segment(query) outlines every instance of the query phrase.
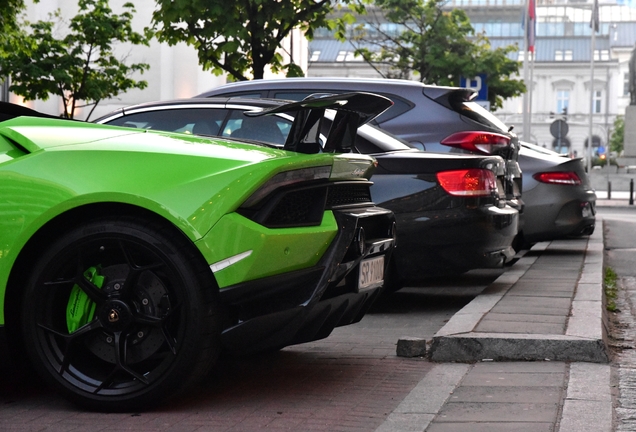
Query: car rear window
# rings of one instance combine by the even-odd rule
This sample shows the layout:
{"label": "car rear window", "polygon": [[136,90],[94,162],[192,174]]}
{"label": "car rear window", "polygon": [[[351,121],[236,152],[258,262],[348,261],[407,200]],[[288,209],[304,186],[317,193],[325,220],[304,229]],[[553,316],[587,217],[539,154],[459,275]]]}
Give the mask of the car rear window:
{"label": "car rear window", "polygon": [[454,110],[462,115],[467,117],[479,123],[502,131],[503,132],[508,132],[509,128],[500,120],[494,115],[477,103],[456,99],[458,100],[451,100],[451,105]]}
{"label": "car rear window", "polygon": [[108,122],[107,124],[135,128],[187,133],[214,136],[218,135],[221,126],[226,115],[226,110],[221,110],[189,108],[185,109],[177,109],[149,111],[128,114]]}

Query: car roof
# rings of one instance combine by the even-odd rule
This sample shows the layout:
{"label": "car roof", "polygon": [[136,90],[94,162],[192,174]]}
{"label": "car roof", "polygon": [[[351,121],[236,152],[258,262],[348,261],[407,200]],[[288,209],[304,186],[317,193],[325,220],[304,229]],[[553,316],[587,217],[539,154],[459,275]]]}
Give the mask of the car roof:
{"label": "car roof", "polygon": [[[389,92],[391,88],[396,89],[402,89],[402,91],[412,91],[416,90],[420,92],[424,91],[428,92],[433,91],[436,93],[443,92],[456,91],[460,88],[453,87],[430,85],[416,81],[400,79],[351,78],[323,77],[318,78],[304,77],[291,77],[293,78],[273,79],[261,79],[228,83],[195,96],[197,98],[212,96],[220,90],[224,92],[239,91],[281,89],[293,89],[306,90],[310,87],[315,85],[317,89],[325,88],[326,85],[335,90],[345,90],[350,91],[354,89],[374,92]],[[350,86],[355,83],[355,87]]]}
{"label": "car roof", "polygon": [[266,108],[276,107],[285,104],[287,101],[276,99],[245,98],[235,97],[212,97],[208,98],[199,98],[179,99],[149,102],[130,106],[123,108],[123,112],[129,112],[137,109],[144,108],[175,106],[183,107],[190,106],[202,106],[220,104],[227,104],[236,103],[242,105],[248,105]]}
{"label": "car roof", "polygon": [[291,77],[289,78],[261,79],[233,82],[223,85],[223,89],[230,89],[234,87],[258,87],[262,85],[269,86],[273,84],[278,86],[283,85],[286,87],[292,87],[299,86],[299,88],[309,83],[320,84],[329,83],[335,85],[341,84],[345,86],[349,83],[355,82],[357,84],[377,85],[381,84],[384,86],[402,86],[424,88],[424,87],[445,88],[451,89],[452,87],[438,86],[425,84],[418,81],[398,79],[363,78],[341,77]]}

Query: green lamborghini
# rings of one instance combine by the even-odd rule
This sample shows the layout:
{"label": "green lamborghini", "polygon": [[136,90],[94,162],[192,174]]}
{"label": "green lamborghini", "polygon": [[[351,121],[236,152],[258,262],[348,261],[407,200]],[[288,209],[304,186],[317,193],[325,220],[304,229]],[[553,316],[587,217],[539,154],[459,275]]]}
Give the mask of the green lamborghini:
{"label": "green lamborghini", "polygon": [[[369,188],[374,159],[347,151],[352,131],[390,106],[390,101],[375,95],[356,94],[293,105],[290,109],[300,113],[284,148],[275,148],[259,143],[97,125],[50,117],[22,107],[5,103],[0,105],[0,334],[17,360],[28,364],[69,399],[91,411],[127,411],[143,409],[184,391],[211,370],[219,353],[246,354],[270,350],[327,337],[335,327],[359,321],[379,293],[395,236],[394,214],[371,203]],[[318,124],[326,107],[342,110],[328,140],[332,152],[304,153],[302,148],[316,145]]]}

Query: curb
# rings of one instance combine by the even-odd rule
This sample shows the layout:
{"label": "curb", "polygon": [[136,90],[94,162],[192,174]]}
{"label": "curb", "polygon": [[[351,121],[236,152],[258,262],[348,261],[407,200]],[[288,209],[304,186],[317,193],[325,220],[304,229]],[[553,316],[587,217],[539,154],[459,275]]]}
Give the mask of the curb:
{"label": "curb", "polygon": [[[577,284],[567,323],[565,335],[518,334],[502,333],[479,333],[473,331],[482,319],[503,297],[508,291],[525,273],[538,257],[523,256],[510,270],[503,274],[471,302],[453,316],[444,327],[435,334],[429,351],[430,359],[436,362],[474,362],[486,359],[498,361],[525,361],[544,360],[607,363],[609,359],[607,352],[607,333],[604,321],[603,282],[603,228],[601,223],[589,238],[586,247],[583,268]],[[545,250],[550,242],[543,242],[535,245],[531,250],[536,251]]]}

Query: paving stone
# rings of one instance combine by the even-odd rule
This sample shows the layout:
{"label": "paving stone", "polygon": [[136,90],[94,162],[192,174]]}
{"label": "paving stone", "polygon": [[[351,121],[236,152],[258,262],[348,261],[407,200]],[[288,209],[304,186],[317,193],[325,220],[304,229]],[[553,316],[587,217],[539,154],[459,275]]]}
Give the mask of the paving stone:
{"label": "paving stone", "polygon": [[514,321],[531,322],[548,323],[561,324],[565,325],[567,321],[566,316],[552,315],[522,314],[503,314],[492,312],[490,312],[485,319],[496,321]]}
{"label": "paving stone", "polygon": [[497,313],[506,314],[540,314],[549,315],[566,316],[569,314],[570,308],[568,307],[552,308],[548,308],[539,306],[507,305],[496,305],[492,310]]}
{"label": "paving stone", "polygon": [[521,373],[523,372],[489,371],[478,370],[472,369],[462,381],[461,386],[465,387],[472,386],[502,387],[550,387],[563,384],[565,377],[563,373],[553,372],[549,372],[545,373],[539,372]]}
{"label": "paving stone", "polygon": [[572,281],[548,281],[526,280],[522,279],[515,283],[512,290],[523,289],[525,288],[539,290],[574,290],[576,284]]}
{"label": "paving stone", "polygon": [[503,422],[499,423],[487,422],[458,422],[452,423],[433,423],[425,432],[512,432],[553,432],[553,423],[543,423],[529,422],[525,423],[519,422]]}
{"label": "paving stone", "polygon": [[438,416],[434,418],[434,423],[453,422],[465,422],[469,421],[476,422],[484,421],[493,422],[536,422],[541,423],[554,422],[558,415],[559,404],[531,403],[492,403],[476,402],[474,403],[449,403],[443,406]]}
{"label": "paving stone", "polygon": [[553,386],[519,387],[515,386],[511,387],[485,386],[461,386],[454,391],[448,402],[499,402],[522,403],[552,403],[557,404],[561,402],[563,392],[561,387]]}
{"label": "paving stone", "polygon": [[550,309],[554,308],[559,309],[570,307],[572,299],[568,298],[563,299],[561,298],[537,297],[530,296],[526,297],[520,296],[506,296],[494,307],[503,306],[517,306],[538,307]]}
{"label": "paving stone", "polygon": [[397,346],[396,353],[398,357],[422,357],[426,356],[427,348],[427,344],[426,339],[411,337],[401,337],[398,341]]}
{"label": "paving stone", "polygon": [[506,333],[546,335],[565,334],[565,324],[557,324],[533,322],[513,321],[504,321],[483,319],[473,331],[477,332],[489,333],[496,332]]}
{"label": "paving stone", "polygon": [[474,373],[560,373],[565,380],[565,374],[568,369],[568,364],[564,362],[543,361],[523,362],[494,362],[493,361],[476,363],[471,370]]}

